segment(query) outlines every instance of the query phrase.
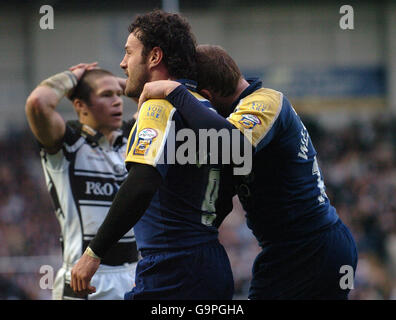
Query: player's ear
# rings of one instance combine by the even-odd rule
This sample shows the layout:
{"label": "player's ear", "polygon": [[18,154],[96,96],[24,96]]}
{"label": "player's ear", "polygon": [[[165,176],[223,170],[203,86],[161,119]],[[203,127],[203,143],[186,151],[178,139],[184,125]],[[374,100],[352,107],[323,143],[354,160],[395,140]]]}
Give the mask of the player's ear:
{"label": "player's ear", "polygon": [[82,115],[86,116],[87,114],[88,116],[88,107],[86,103],[82,100],[77,98],[73,100],[73,105],[79,117]]}
{"label": "player's ear", "polygon": [[210,91],[206,89],[202,89],[201,91],[200,89],[200,94],[205,98],[210,101],[212,101],[213,97],[213,95]]}
{"label": "player's ear", "polygon": [[161,48],[159,47],[155,47],[151,50],[149,58],[149,63],[151,67],[154,67],[158,65],[162,60],[163,56],[163,52]]}

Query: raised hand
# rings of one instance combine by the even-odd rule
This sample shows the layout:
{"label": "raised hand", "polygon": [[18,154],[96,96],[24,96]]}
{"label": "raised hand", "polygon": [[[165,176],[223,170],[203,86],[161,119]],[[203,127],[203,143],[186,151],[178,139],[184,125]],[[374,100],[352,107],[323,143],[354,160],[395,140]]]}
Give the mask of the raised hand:
{"label": "raised hand", "polygon": [[146,100],[151,99],[164,99],[168,95],[176,88],[181,84],[178,82],[170,80],[159,80],[157,81],[147,82],[144,86],[143,90],[139,98],[138,107],[138,111],[140,110],[141,106]]}
{"label": "raised hand", "polygon": [[95,62],[91,63],[81,63],[77,65],[73,66],[69,68],[69,71],[73,72],[73,73],[77,78],[77,80],[80,80],[85,71],[97,68],[98,62]]}

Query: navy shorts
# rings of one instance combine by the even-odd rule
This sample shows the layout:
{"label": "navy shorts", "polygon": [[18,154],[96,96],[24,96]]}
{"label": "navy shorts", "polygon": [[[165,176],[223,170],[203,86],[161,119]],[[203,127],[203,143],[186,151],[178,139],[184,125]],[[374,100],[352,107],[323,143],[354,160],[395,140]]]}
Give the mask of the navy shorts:
{"label": "navy shorts", "polygon": [[[253,268],[253,277],[249,293],[249,299],[255,300],[260,299],[274,300],[278,299],[287,300],[314,300],[318,299],[329,300],[346,300],[353,282],[341,278],[351,273],[354,278],[358,257],[356,244],[349,230],[339,219],[333,226],[321,232],[299,240],[292,240],[274,243],[264,249],[255,260]],[[353,272],[348,272],[340,268],[345,265]]]}
{"label": "navy shorts", "polygon": [[180,300],[192,300],[196,299],[205,300],[231,300],[234,292],[234,284],[232,272],[229,259],[222,245],[217,240],[206,244],[201,244],[191,248],[151,253],[142,253],[142,259],[138,263],[136,271],[135,287],[131,291],[126,293],[124,298],[127,300],[157,300],[161,299]]}

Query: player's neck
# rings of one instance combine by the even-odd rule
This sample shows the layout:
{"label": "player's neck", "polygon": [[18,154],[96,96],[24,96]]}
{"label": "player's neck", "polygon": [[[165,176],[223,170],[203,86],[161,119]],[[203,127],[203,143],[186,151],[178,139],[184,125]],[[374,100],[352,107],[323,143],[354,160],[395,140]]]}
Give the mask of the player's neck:
{"label": "player's neck", "polygon": [[162,80],[166,80],[171,79],[169,80],[173,80],[175,79],[171,78],[167,69],[162,63],[151,70],[150,77],[150,82],[153,81]]}
{"label": "player's neck", "polygon": [[231,103],[233,103],[239,98],[242,93],[249,85],[249,83],[245,80],[247,79],[241,78],[238,83],[237,87],[233,95],[233,98]]}
{"label": "player's neck", "polygon": [[232,107],[237,100],[245,89],[249,86],[249,83],[243,78],[241,78],[238,82],[237,87],[233,94],[225,98],[223,102],[222,102],[225,107],[224,108],[226,111],[225,117],[227,117],[233,112]]}
{"label": "player's neck", "polygon": [[110,130],[104,129],[106,130],[100,130],[100,131],[109,143],[110,147],[113,143],[116,135],[114,134],[115,130],[112,130],[108,129]]}
{"label": "player's neck", "polygon": [[109,143],[111,145],[112,145],[114,138],[114,132],[117,131],[112,128],[100,127],[97,124],[89,122],[90,121],[84,121],[84,119],[80,119],[80,121],[83,125],[87,126],[93,130],[94,130],[93,135],[95,131],[96,132],[100,132],[105,138]]}

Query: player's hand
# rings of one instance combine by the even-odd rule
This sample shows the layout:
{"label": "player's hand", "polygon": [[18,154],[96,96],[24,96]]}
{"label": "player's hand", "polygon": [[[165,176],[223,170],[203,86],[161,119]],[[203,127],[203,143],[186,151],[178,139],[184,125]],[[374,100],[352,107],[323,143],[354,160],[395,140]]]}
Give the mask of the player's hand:
{"label": "player's hand", "polygon": [[125,93],[126,84],[126,80],[128,79],[125,78],[118,77],[116,78],[119,84],[122,89],[123,93]]}
{"label": "player's hand", "polygon": [[97,68],[98,62],[95,62],[91,63],[81,63],[77,65],[70,67],[69,70],[70,71],[76,76],[77,80],[80,80],[85,71]]}
{"label": "player's hand", "polygon": [[100,259],[94,258],[84,253],[77,263],[71,271],[71,280],[70,284],[72,288],[75,292],[80,294],[84,293],[89,294],[96,292],[96,288],[90,285],[90,282],[93,276],[99,267],[100,263]]}
{"label": "player's hand", "polygon": [[139,98],[138,107],[138,111],[140,110],[141,106],[146,100],[151,99],[163,99],[167,97],[172,91],[180,85],[182,85],[178,82],[169,80],[157,80],[159,81],[148,82],[145,84],[142,92]]}

